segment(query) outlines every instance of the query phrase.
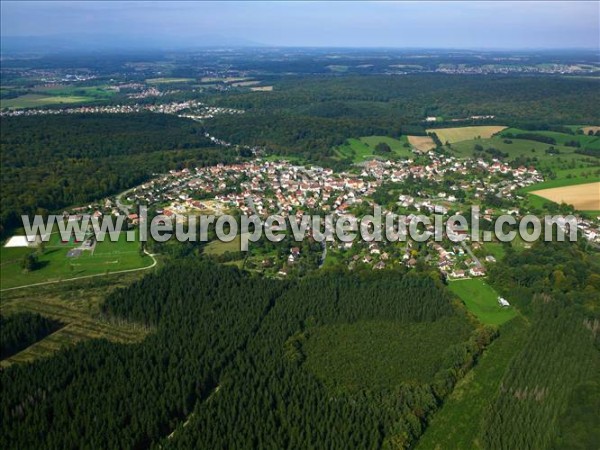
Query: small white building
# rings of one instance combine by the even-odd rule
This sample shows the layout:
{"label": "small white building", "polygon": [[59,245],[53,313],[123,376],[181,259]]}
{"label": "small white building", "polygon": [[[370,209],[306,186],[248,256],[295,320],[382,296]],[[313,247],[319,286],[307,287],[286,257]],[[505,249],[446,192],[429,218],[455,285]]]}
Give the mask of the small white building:
{"label": "small white building", "polygon": [[502,307],[509,307],[510,305],[510,304],[507,300],[502,297],[498,297],[498,304]]}

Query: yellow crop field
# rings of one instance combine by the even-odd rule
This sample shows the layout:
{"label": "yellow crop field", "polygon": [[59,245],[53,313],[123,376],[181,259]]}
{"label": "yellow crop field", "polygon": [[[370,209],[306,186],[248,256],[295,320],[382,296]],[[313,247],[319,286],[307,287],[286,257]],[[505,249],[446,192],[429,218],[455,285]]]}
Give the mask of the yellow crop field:
{"label": "yellow crop field", "polygon": [[444,144],[447,142],[452,143],[474,139],[478,137],[483,138],[489,138],[508,127],[502,126],[472,126],[470,127],[440,128],[441,129],[428,129],[427,132],[435,132],[440,140]]}
{"label": "yellow crop field", "polygon": [[600,210],[600,182],[576,185],[532,191],[531,193],[547,199],[557,203],[565,202],[574,206],[578,210]]}
{"label": "yellow crop field", "polygon": [[251,87],[250,90],[254,92],[266,92],[271,91],[273,90],[273,86],[259,86],[255,87]]}
{"label": "yellow crop field", "polygon": [[409,143],[415,148],[420,151],[425,152],[433,149],[436,147],[435,143],[431,137],[427,136],[407,136]]}
{"label": "yellow crop field", "polygon": [[583,127],[582,130],[586,135],[591,131],[596,134],[599,130],[600,132],[600,126],[585,126],[587,127]]}

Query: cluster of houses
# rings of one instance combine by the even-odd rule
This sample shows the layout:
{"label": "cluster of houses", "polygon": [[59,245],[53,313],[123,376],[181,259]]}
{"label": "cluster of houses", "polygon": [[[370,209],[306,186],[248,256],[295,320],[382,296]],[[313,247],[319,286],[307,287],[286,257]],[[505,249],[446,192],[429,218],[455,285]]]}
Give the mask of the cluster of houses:
{"label": "cluster of houses", "polygon": [[[364,203],[372,205],[371,197],[381,185],[390,182],[413,182],[418,186],[420,180],[428,180],[412,194],[400,194],[395,204],[412,212],[405,217],[408,224],[418,212],[426,214],[455,212],[459,210],[465,198],[477,205],[484,196],[491,193],[504,199],[516,199],[517,188],[544,181],[541,174],[533,168],[509,166],[500,161],[461,160],[449,155],[429,152],[426,158],[419,157],[419,165],[410,159],[390,161],[371,160],[347,172],[335,173],[332,169],[315,166],[303,166],[284,161],[271,161],[258,158],[241,163],[171,171],[128,192],[126,200],[129,204],[137,203],[156,206],[158,212],[179,221],[186,221],[189,214],[208,213],[221,214],[229,210],[236,210],[246,215],[257,214],[263,217],[274,214],[299,219],[304,214],[329,213],[357,222],[356,207]],[[357,240],[353,242],[336,242],[329,245],[333,250],[349,254],[348,265],[369,264],[375,269],[383,269],[392,264],[402,264],[413,268],[417,263],[413,242],[407,241],[402,252],[387,246],[391,243],[370,243]],[[476,277],[485,275],[485,266],[472,253],[467,246],[468,238],[459,246],[446,236],[442,242],[429,242],[425,262],[435,266],[450,278]],[[497,210],[486,207],[481,218],[490,220],[499,213],[520,215],[519,208]],[[102,207],[94,209],[93,214],[120,214],[119,208],[109,200]],[[580,220],[581,226],[589,238],[598,239],[597,230],[590,221]],[[445,183],[445,176],[449,173],[463,175],[453,184]],[[134,225],[137,221],[137,216],[127,211],[129,221]],[[462,234],[467,232],[457,227],[450,230],[452,234]],[[485,263],[495,263],[493,256],[486,256]],[[292,252],[288,258],[294,261],[300,256]],[[472,242],[472,248],[477,251],[480,243]],[[220,143],[217,138],[207,135],[213,142]],[[383,214],[393,214],[384,209]]]}
{"label": "cluster of houses", "polygon": [[166,103],[162,104],[132,104],[101,106],[86,106],[57,109],[19,109],[0,112],[0,116],[25,116],[48,115],[75,114],[126,114],[142,112],[150,112],[166,114],[176,114],[182,111],[190,110],[190,112],[180,116],[198,119],[212,117],[221,114],[240,114],[245,111],[239,109],[218,107],[209,107],[198,101],[194,100]]}

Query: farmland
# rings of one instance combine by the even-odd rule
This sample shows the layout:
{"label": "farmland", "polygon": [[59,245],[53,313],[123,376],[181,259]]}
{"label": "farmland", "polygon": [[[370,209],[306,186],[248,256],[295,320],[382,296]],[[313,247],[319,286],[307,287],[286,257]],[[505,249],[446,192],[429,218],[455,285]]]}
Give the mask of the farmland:
{"label": "farmland", "polygon": [[82,96],[59,96],[29,93],[13,99],[8,99],[0,101],[0,107],[9,109],[32,108],[54,105],[67,104],[82,103],[90,100],[90,98]]}
{"label": "farmland", "polygon": [[448,142],[452,144],[452,143],[480,138],[483,139],[489,138],[507,128],[503,126],[471,126],[469,127],[439,128],[440,129],[428,129],[427,132],[436,134],[442,143]]}
{"label": "farmland", "polygon": [[552,131],[540,130],[531,131],[514,128],[507,128],[500,133],[500,136],[532,135],[543,136],[554,140],[559,145],[563,146],[568,143],[576,142],[583,148],[588,148],[598,150],[600,150],[600,137],[596,136],[589,136],[586,134],[576,134],[572,135],[570,134]]}
{"label": "farmland", "polygon": [[48,86],[37,86],[27,90],[25,94],[14,98],[0,100],[0,107],[9,109],[32,108],[64,104],[65,105],[98,101],[107,99],[114,95],[116,91],[103,85],[95,86],[77,86],[52,85]]}
{"label": "farmland", "polygon": [[168,84],[183,83],[187,83],[197,81],[193,78],[176,78],[162,77],[160,78],[156,78],[146,79],[146,83],[151,84]]}
{"label": "farmland", "polygon": [[419,151],[424,152],[431,150],[436,146],[432,138],[428,136],[408,136],[408,140],[411,145]]}
{"label": "farmland", "polygon": [[449,287],[465,304],[468,310],[474,314],[482,323],[489,325],[501,325],[516,316],[517,313],[513,306],[503,308],[499,306],[497,299],[498,295],[493,288],[488,285],[482,279],[469,279],[450,282]]}
{"label": "farmland", "polygon": [[600,211],[600,182],[595,183],[590,183],[544,189],[532,191],[530,193],[547,199],[557,203],[565,203],[573,205],[577,210]]}
{"label": "farmland", "polygon": [[559,153],[551,153],[547,152],[550,146],[549,144],[530,140],[520,139],[507,139],[496,136],[488,139],[477,139],[462,141],[451,145],[451,151],[460,157],[472,157],[476,151],[475,147],[480,146],[484,149],[492,148],[507,154],[506,161],[513,161],[520,158],[528,164],[534,165],[539,170],[559,170],[598,166],[598,161],[591,157],[581,154],[575,152],[576,148],[558,145],[551,146]]}

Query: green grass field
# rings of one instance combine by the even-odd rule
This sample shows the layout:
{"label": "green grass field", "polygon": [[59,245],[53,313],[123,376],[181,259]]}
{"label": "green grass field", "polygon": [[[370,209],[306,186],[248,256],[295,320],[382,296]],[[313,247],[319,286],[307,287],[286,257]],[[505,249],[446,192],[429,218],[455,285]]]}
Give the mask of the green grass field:
{"label": "green grass field", "polygon": [[412,158],[414,155],[409,148],[404,146],[408,141],[405,135],[397,139],[384,136],[368,136],[357,139],[351,138],[347,140],[347,144],[337,147],[336,151],[339,156],[343,158],[352,158],[353,162],[357,163],[377,157],[386,159],[387,155],[374,155],[374,151],[377,144],[382,142],[388,144],[393,152],[389,154],[389,158]]}
{"label": "green grass field", "polygon": [[574,147],[568,147],[556,144],[552,147],[559,150],[560,154],[548,154],[545,152],[551,145],[531,140],[515,139],[511,139],[512,143],[506,143],[504,138],[496,136],[488,139],[476,139],[459,142],[451,145],[451,151],[460,157],[472,157],[474,153],[474,145],[480,145],[485,149],[490,148],[494,148],[508,154],[507,161],[511,161],[520,157],[524,157],[537,160],[530,163],[538,169],[551,169],[556,170],[588,168],[599,165],[598,161],[594,161],[592,157],[576,153]]}
{"label": "green grass field", "polygon": [[482,419],[488,406],[498,391],[502,377],[511,359],[520,351],[524,344],[527,330],[527,323],[522,317],[518,317],[500,326],[500,336],[486,349],[474,368],[458,383],[439,411],[434,414],[431,422],[416,446],[416,450],[435,450],[478,449],[482,448],[479,439]]}
{"label": "green grass field", "polygon": [[498,305],[498,295],[494,289],[488,285],[481,279],[468,279],[462,280],[450,281],[449,286],[450,290],[458,296],[465,304],[468,310],[474,314],[482,323],[490,325],[501,325],[516,316],[517,312],[513,306],[502,308]]}
{"label": "green grass field", "polygon": [[581,148],[587,148],[600,150],[600,137],[596,136],[590,136],[583,134],[578,134],[572,135],[564,133],[543,130],[539,131],[530,131],[514,128],[510,128],[503,130],[499,135],[504,136],[507,134],[517,135],[526,133],[539,135],[549,137],[555,139],[556,144],[563,146],[566,142],[576,141],[580,143]]}
{"label": "green grass field", "polygon": [[80,257],[70,258],[66,256],[68,251],[81,245],[72,240],[67,243],[62,243],[58,233],[54,233],[46,244],[43,254],[39,255],[39,268],[30,272],[24,272],[21,266],[21,261],[25,255],[36,250],[25,248],[2,248],[0,254],[0,273],[1,277],[0,286],[3,289],[43,282],[53,281],[90,275],[109,273],[124,270],[143,268],[152,265],[153,261],[150,257],[140,254],[140,242],[127,242],[123,232],[117,242],[106,241],[97,243],[94,252],[84,251]]}
{"label": "green grass field", "polygon": [[238,233],[232,241],[228,242],[223,242],[219,240],[214,240],[208,243],[204,248],[204,253],[208,255],[221,255],[227,252],[240,252],[241,237]]}
{"label": "green grass field", "polygon": [[3,100],[0,101],[0,108],[16,109],[25,108],[33,108],[52,105],[69,104],[73,104],[87,102],[94,99],[83,96],[65,96],[37,94],[30,93],[16,98]]}
{"label": "green grass field", "polygon": [[74,85],[72,86],[60,86],[38,87],[34,88],[34,93],[45,94],[49,94],[55,96],[80,96],[89,97],[93,99],[104,99],[112,97],[117,91],[113,89],[109,89],[107,85],[89,86],[80,86]]}
{"label": "green grass field", "polygon": [[362,321],[317,327],[309,330],[309,336],[302,349],[307,356],[306,367],[329,385],[344,390],[348,390],[391,387],[404,382],[425,382],[430,381],[438,369],[446,349],[450,346],[467,340],[472,329],[468,322],[461,317],[447,317],[434,322],[404,323],[389,321]]}
{"label": "green grass field", "polygon": [[495,257],[497,261],[500,261],[504,256],[506,252],[503,244],[499,242],[487,242],[483,244],[485,252]]}

